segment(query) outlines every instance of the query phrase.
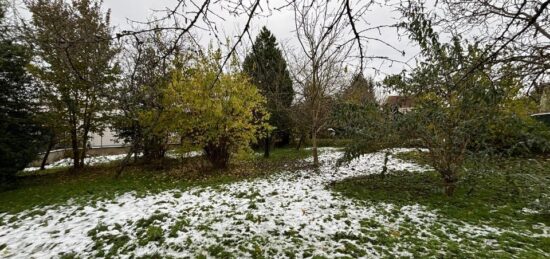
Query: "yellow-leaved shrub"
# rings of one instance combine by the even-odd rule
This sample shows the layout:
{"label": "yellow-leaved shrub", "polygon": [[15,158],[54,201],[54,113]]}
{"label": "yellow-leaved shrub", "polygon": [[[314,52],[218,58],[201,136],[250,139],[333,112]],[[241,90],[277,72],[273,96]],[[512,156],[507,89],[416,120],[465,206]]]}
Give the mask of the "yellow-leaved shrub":
{"label": "yellow-leaved shrub", "polygon": [[167,88],[164,100],[164,104],[168,111],[166,115],[169,119],[169,126],[172,132],[177,132],[181,139],[190,143],[190,145],[203,148],[208,159],[217,169],[226,167],[232,154],[250,150],[250,144],[256,142],[259,137],[271,127],[266,123],[270,116],[265,108],[265,98],[259,93],[258,89],[245,74],[237,71],[219,73],[219,64],[221,57],[220,52],[210,52],[207,56],[197,58],[192,66],[175,70],[172,80]]}

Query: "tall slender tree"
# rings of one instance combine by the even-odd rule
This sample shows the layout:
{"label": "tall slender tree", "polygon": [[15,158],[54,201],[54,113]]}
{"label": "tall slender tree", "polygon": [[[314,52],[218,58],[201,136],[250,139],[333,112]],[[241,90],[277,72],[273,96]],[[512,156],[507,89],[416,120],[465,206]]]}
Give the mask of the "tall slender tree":
{"label": "tall slender tree", "polygon": [[303,103],[297,107],[303,108],[301,121],[307,122],[311,139],[313,159],[314,165],[319,166],[318,145],[317,141],[320,132],[325,129],[330,119],[330,112],[334,102],[334,97],[341,89],[346,72],[345,59],[351,54],[351,48],[342,44],[345,22],[338,18],[338,15],[334,14],[329,5],[316,1],[308,1],[304,3],[293,2],[292,6],[294,10],[295,18],[296,35],[299,43],[299,54],[292,56],[292,76],[300,96],[298,103]]}
{"label": "tall slender tree", "polygon": [[250,53],[246,57],[243,64],[243,70],[251,77],[254,84],[259,87],[262,94],[266,97],[268,110],[271,113],[270,124],[275,127],[275,131],[267,136],[264,140],[265,148],[264,156],[268,157],[271,144],[274,134],[288,138],[291,124],[291,120],[289,114],[289,109],[292,103],[295,94],[289,72],[287,68],[287,64],[277,43],[276,39],[270,31],[264,26],[255,40]]}
{"label": "tall slender tree", "polygon": [[30,41],[34,46],[38,60],[34,70],[45,86],[49,105],[53,105],[52,110],[61,111],[63,120],[59,123],[66,124],[70,134],[74,168],[79,168],[83,166],[90,133],[96,131],[100,131],[104,125],[110,106],[108,98],[117,74],[117,64],[113,61],[118,49],[113,46],[110,24],[110,12],[103,13],[101,9],[101,2],[92,0],[77,0],[69,2],[62,0],[29,0],[27,4],[32,14],[32,32],[29,36]]}
{"label": "tall slender tree", "polygon": [[41,129],[36,120],[37,105],[32,101],[36,99],[34,86],[36,86],[26,69],[31,59],[31,53],[28,48],[14,41],[13,36],[9,29],[3,26],[5,1],[0,1],[0,119],[0,188],[8,186],[12,184],[15,178],[15,173],[23,168],[36,157],[39,148],[41,144]]}

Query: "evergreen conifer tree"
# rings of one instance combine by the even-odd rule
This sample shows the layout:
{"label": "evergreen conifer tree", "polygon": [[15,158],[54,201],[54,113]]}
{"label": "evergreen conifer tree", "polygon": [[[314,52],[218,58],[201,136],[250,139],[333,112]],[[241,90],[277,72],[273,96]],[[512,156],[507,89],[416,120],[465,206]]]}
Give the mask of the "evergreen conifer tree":
{"label": "evergreen conifer tree", "polygon": [[274,132],[264,139],[265,149],[264,156],[269,157],[269,149],[274,136],[278,136],[282,138],[284,142],[288,143],[291,120],[289,114],[289,109],[294,98],[295,93],[292,86],[292,82],[285,60],[274,36],[266,27],[263,27],[255,40],[252,48],[252,52],[247,55],[243,64],[243,70],[252,78],[252,82],[258,87],[267,100],[267,108],[271,115],[269,124],[276,128]]}

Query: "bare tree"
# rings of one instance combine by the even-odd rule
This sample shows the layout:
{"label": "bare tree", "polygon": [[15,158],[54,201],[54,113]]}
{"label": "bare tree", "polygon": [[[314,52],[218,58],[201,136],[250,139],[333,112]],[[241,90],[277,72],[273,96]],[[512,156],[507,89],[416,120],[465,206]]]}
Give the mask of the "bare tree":
{"label": "bare tree", "polygon": [[488,64],[512,64],[516,67],[518,72],[529,85],[528,92],[538,100],[544,91],[545,82],[550,80],[550,20],[550,0],[529,0],[507,1],[479,0],[463,0],[459,1],[443,0],[439,5],[443,12],[436,19],[436,23],[440,24],[454,34],[471,33],[476,41],[486,45],[486,58],[480,62],[475,68],[480,68]]}
{"label": "bare tree", "polygon": [[[217,40],[218,45],[223,45],[226,39],[222,37],[221,29],[228,16],[244,17],[244,25],[242,29],[232,40],[218,73],[218,77],[228,63],[231,56],[237,52],[237,47],[248,38],[252,42],[249,32],[255,18],[267,17],[284,10],[294,10],[293,6],[307,5],[309,1],[284,0],[277,3],[269,1],[251,0],[247,1],[237,0],[220,1],[216,0],[177,0],[174,5],[163,10],[156,10],[156,19],[146,22],[135,22],[139,24],[146,24],[145,29],[129,30],[119,32],[115,37],[119,38],[138,35],[145,33],[163,31],[170,31],[175,34],[174,51],[176,45],[188,34],[201,32],[207,32]],[[330,6],[333,17],[330,22],[324,23],[329,28],[337,25],[333,23],[346,23],[342,28],[342,45],[353,46],[353,50],[347,58],[354,61],[360,71],[371,69],[377,72],[381,71],[379,66],[368,66],[367,62],[371,60],[382,60],[385,64],[401,63],[405,64],[405,62],[383,55],[367,55],[367,46],[371,43],[375,42],[395,51],[395,54],[406,54],[380,36],[388,29],[394,30],[399,27],[397,23],[381,24],[372,24],[367,20],[368,14],[374,7],[386,6],[391,7],[387,0],[378,0],[356,1],[345,0],[337,1],[330,0],[317,3]]]}
{"label": "bare tree", "polygon": [[292,6],[295,13],[296,36],[299,42],[299,53],[290,54],[293,68],[291,73],[296,86],[299,99],[298,101],[303,109],[308,123],[311,136],[314,161],[315,165],[319,165],[317,145],[317,137],[328,121],[330,109],[334,96],[342,86],[345,75],[345,60],[352,50],[351,45],[344,45],[343,30],[347,24],[337,12],[333,12],[333,6],[313,0],[301,3],[294,2]]}
{"label": "bare tree", "polygon": [[[190,35],[184,36],[185,41],[180,41],[173,38],[179,36],[167,31],[154,31],[147,33],[137,34],[130,38],[121,39],[124,47],[120,57],[122,66],[123,77],[113,98],[118,108],[112,118],[111,123],[120,138],[130,145],[130,149],[119,170],[119,174],[129,161],[133,153],[137,159],[137,154],[141,152],[145,160],[151,161],[163,158],[171,141],[169,132],[159,127],[161,114],[165,113],[165,108],[162,102],[165,90],[172,77],[173,70],[187,60],[186,56],[195,51],[194,44],[195,38]],[[144,116],[148,112],[150,116]],[[179,43],[173,46],[175,42]]]}

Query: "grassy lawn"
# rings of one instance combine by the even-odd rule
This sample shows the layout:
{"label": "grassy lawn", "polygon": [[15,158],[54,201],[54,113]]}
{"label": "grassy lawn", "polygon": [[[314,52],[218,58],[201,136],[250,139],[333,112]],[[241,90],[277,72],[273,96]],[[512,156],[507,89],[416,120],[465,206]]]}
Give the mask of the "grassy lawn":
{"label": "grassy lawn", "polygon": [[[479,247],[479,256],[507,256],[535,257],[540,256],[540,250],[550,254],[550,238],[536,236],[543,233],[543,224],[550,225],[550,187],[550,158],[529,159],[519,158],[512,159],[491,159],[482,163],[472,161],[468,161],[465,166],[465,171],[454,195],[450,198],[444,195],[440,176],[436,172],[412,173],[404,171],[394,172],[382,179],[379,175],[370,175],[345,180],[335,184],[334,189],[344,195],[360,201],[373,202],[387,202],[402,206],[419,204],[435,210],[450,221],[460,221],[475,225],[484,225],[503,229],[510,232],[494,237],[494,241],[508,248],[508,251],[488,251],[483,247]],[[402,159],[425,164],[425,159],[420,153],[413,152],[396,155]],[[433,241],[435,246],[454,241],[441,238]],[[517,248],[529,247],[532,253],[523,251],[520,255],[515,253]],[[533,233],[530,235],[520,235],[519,233]],[[460,245],[470,242],[465,239]],[[453,255],[460,256],[460,250]],[[452,233],[452,229],[443,230]]]}
{"label": "grassy lawn", "polygon": [[302,149],[298,151],[292,148],[273,149],[270,157],[266,159],[261,156],[253,155],[235,160],[228,170],[212,170],[202,158],[168,159],[156,164],[137,164],[129,165],[124,171],[121,177],[116,177],[118,162],[88,167],[78,172],[74,172],[67,168],[46,170],[22,174],[18,180],[18,186],[12,190],[0,192],[0,213],[5,212],[13,213],[39,206],[55,205],[72,200],[77,203],[98,199],[108,199],[126,192],[134,192],[140,195],[159,192],[170,189],[185,189],[192,186],[212,186],[255,177],[260,177],[288,169],[294,169],[305,166],[298,161],[310,155],[310,151]]}
{"label": "grassy lawn", "polygon": [[[334,165],[343,152],[329,148],[321,152],[321,167],[315,170],[301,159],[309,156],[308,150],[276,149],[267,160],[260,154],[237,158],[228,170],[210,170],[202,158],[168,159],[159,164],[135,164],[129,167],[120,178],[115,178],[116,163],[92,167],[80,172],[62,170],[46,172],[40,175],[22,176],[19,189],[0,194],[0,207],[7,212],[0,217],[0,255],[18,255],[71,258],[112,257],[123,255],[132,258],[175,258],[185,257],[202,258],[356,258],[360,257],[515,258],[547,258],[550,254],[550,231],[547,211],[532,202],[548,194],[548,172],[550,161],[545,158],[534,159],[491,160],[485,163],[470,162],[454,197],[444,197],[439,176],[428,168],[417,164],[425,161],[419,153],[400,153],[391,158],[388,167],[391,173],[383,179],[374,173],[383,169],[384,153],[376,153],[362,157],[336,169]],[[38,205],[59,205],[52,208]],[[76,246],[71,240],[80,240]]]}

